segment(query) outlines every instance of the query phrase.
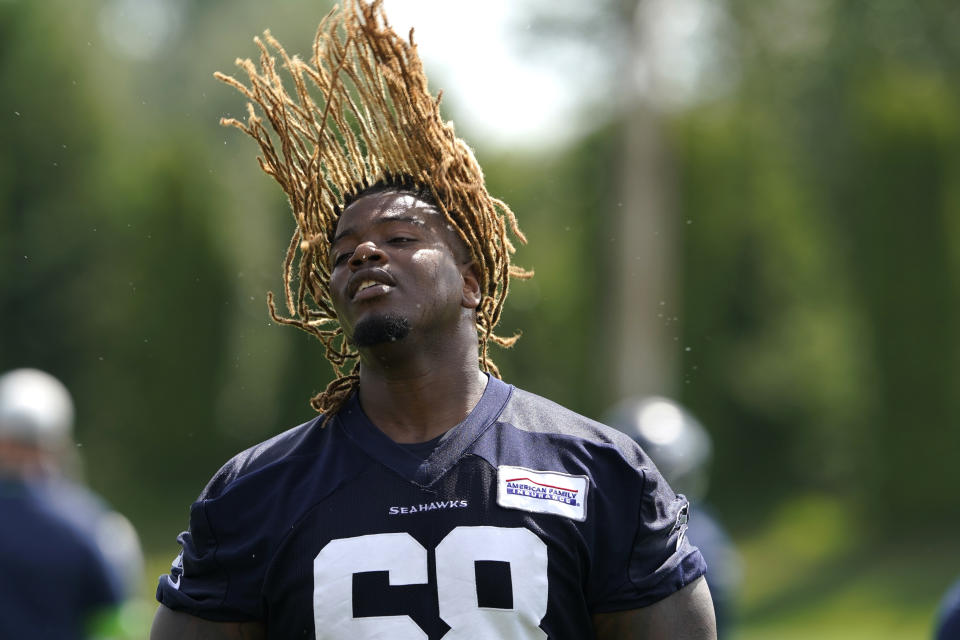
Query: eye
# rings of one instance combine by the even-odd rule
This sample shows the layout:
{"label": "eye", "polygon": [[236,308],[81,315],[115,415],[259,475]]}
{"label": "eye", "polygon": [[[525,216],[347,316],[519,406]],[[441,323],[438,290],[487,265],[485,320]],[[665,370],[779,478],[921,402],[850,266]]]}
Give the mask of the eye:
{"label": "eye", "polygon": [[346,252],[340,253],[334,256],[332,260],[333,266],[338,266],[344,263],[349,259],[352,254],[352,251],[348,251]]}
{"label": "eye", "polygon": [[388,240],[389,243],[394,244],[401,244],[415,241],[416,239],[412,237],[404,236],[394,236]]}

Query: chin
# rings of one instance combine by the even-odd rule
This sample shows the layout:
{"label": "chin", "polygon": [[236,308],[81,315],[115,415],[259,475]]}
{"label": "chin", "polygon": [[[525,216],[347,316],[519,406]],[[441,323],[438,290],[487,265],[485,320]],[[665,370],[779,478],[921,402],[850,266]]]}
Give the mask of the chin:
{"label": "chin", "polygon": [[410,323],[407,318],[398,314],[388,314],[372,315],[364,318],[355,325],[351,341],[356,348],[362,348],[401,341],[410,333]]}

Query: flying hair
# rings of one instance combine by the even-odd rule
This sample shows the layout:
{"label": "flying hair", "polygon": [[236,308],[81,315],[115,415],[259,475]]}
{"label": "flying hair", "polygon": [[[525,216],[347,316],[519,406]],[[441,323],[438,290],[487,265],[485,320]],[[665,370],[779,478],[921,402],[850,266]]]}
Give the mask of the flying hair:
{"label": "flying hair", "polygon": [[[468,249],[480,276],[482,297],[476,316],[480,368],[498,377],[499,372],[488,351],[490,342],[510,348],[520,336],[502,337],[495,334],[512,277],[526,279],[534,274],[510,264],[515,248],[511,238],[527,243],[509,206],[487,193],[482,172],[469,146],[455,134],[453,123],[442,121],[439,108],[442,93],[432,97],[411,31],[406,41],[390,28],[381,1],[345,0],[320,22],[309,61],[289,55],[269,31],[253,39],[260,51],[259,68],[249,59],[238,59],[235,64],[246,73],[249,85],[219,71],[214,76],[238,90],[248,99],[246,122],[223,117],[220,124],[236,127],[254,139],[260,147],[259,165],[286,192],[296,224],[283,264],[285,316],[278,314],[272,291],[268,293],[268,310],[274,322],[295,326],[320,339],[336,378],[310,401],[314,409],[333,417],[355,389],[359,380],[359,356],[346,339],[331,302],[329,248],[340,214],[358,193],[381,184],[407,191],[427,193]],[[277,68],[277,55],[287,73],[282,77]]]}

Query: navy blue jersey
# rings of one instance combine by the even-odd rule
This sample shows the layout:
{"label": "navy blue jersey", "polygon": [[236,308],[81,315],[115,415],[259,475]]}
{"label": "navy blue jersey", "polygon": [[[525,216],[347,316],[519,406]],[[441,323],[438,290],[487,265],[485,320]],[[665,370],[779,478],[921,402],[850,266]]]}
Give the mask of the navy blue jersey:
{"label": "navy blue jersey", "polygon": [[54,509],[41,493],[23,482],[0,479],[0,638],[27,638],[41,640],[79,640],[86,637],[86,627],[92,616],[104,609],[119,603],[120,595],[110,577],[108,568],[95,543],[64,514]]}
{"label": "navy blue jersey", "polygon": [[703,558],[685,538],[687,502],[668,487],[647,457],[629,437],[491,377],[481,400],[464,422],[448,432],[424,460],[390,440],[364,416],[355,396],[324,429],[318,418],[241,453],[219,471],[190,509],[190,528],[178,538],[183,548],[170,574],[160,578],[157,597],[165,606],[213,621],[265,621],[269,638],[390,639],[544,638],[578,640],[593,637],[591,614],[645,607],[673,593],[706,572]]}

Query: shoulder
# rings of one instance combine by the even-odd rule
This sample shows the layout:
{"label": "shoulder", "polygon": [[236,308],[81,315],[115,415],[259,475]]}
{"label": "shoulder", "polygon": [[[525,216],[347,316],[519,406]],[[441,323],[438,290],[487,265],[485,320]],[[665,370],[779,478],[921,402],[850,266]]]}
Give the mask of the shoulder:
{"label": "shoulder", "polygon": [[649,460],[634,440],[622,432],[571,410],[549,399],[515,387],[510,400],[499,417],[499,421],[512,426],[524,432],[557,436],[575,439],[594,445],[615,450],[632,465],[638,467],[649,465]]}
{"label": "shoulder", "polygon": [[327,430],[321,427],[322,415],[253,446],[235,455],[219,469],[201,493],[198,500],[212,500],[221,496],[234,486],[253,476],[268,469],[281,467],[316,452],[320,446]]}

